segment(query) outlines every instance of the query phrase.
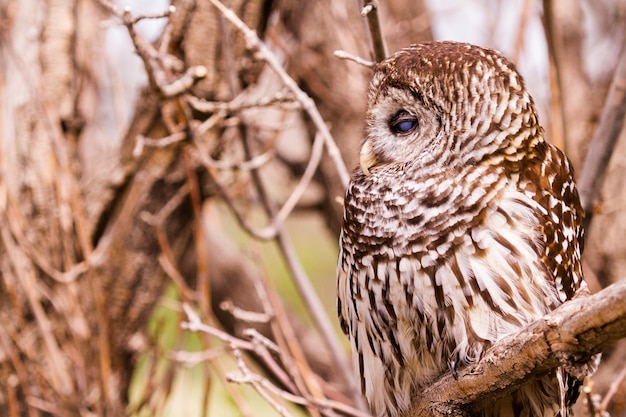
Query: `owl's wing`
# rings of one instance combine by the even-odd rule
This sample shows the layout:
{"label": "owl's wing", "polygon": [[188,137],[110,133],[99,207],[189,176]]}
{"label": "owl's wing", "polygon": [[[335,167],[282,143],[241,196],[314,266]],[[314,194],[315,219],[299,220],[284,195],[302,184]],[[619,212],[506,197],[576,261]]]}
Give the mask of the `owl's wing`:
{"label": "owl's wing", "polygon": [[[541,260],[552,274],[557,292],[561,302],[571,299],[583,283],[582,262],[582,253],[584,246],[584,235],[583,222],[584,214],[574,180],[573,168],[565,155],[556,147],[544,142],[537,149],[537,163],[533,168],[523,171],[522,175],[526,180],[525,192],[533,194],[533,199],[539,203],[545,211],[540,226],[544,240],[544,253]],[[565,416],[569,414],[569,407],[575,403],[580,393],[583,382],[570,374],[562,367],[557,370],[557,375],[561,397],[561,415]],[[581,373],[593,374],[601,356],[597,355],[586,364],[579,365],[587,369]]]}
{"label": "owl's wing", "polygon": [[539,222],[545,250],[542,260],[554,277],[554,283],[561,301],[565,301],[573,297],[583,281],[581,256],[582,256],[584,235],[583,224],[584,214],[574,180],[573,169],[567,157],[557,148],[543,141],[537,148],[537,156],[535,164],[522,172],[522,184],[526,193],[532,194],[532,198],[539,203],[544,210],[543,219]]}

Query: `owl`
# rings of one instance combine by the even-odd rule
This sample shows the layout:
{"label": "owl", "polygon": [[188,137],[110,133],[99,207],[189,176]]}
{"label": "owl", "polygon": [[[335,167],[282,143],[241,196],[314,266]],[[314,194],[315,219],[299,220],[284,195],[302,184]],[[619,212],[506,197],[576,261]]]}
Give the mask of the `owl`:
{"label": "owl", "polygon": [[[583,244],[582,211],[570,163],[560,150],[546,142],[532,99],[514,65],[496,51],[462,43],[428,42],[409,46],[376,65],[369,88],[364,138],[360,152],[360,166],[354,172],[346,193],[338,266],[338,311],[341,327],[351,341],[354,365],[363,391],[375,416],[396,417],[406,411],[412,398],[441,375],[478,360],[493,343],[537,320],[573,296],[584,285],[581,264]],[[560,369],[554,373],[529,381],[506,397],[469,411],[476,416],[565,416],[576,399],[581,382]]]}

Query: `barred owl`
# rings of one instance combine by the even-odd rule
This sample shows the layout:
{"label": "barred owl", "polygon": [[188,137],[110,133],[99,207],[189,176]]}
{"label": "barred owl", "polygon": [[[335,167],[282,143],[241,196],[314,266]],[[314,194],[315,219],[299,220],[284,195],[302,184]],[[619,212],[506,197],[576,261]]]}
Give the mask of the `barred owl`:
{"label": "barred owl", "polygon": [[[583,283],[581,256],[583,242],[582,211],[570,163],[561,151],[545,141],[534,104],[513,64],[496,51],[455,42],[427,42],[407,47],[375,66],[369,89],[365,132],[360,155],[360,167],[355,170],[347,191],[338,268],[338,310],[341,326],[351,341],[354,364],[363,391],[375,416],[399,416],[408,408],[411,398],[439,376],[478,360],[493,343],[538,319],[572,297]],[[580,382],[562,370],[526,383],[509,396],[470,411],[473,416],[553,416],[566,414],[578,395]]]}

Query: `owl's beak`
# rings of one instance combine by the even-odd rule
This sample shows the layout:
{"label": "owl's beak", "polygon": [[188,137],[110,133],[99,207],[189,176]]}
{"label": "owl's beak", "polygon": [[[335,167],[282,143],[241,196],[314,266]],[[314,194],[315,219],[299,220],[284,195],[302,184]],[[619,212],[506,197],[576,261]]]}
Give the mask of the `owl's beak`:
{"label": "owl's beak", "polygon": [[363,172],[368,177],[370,174],[369,168],[375,166],[378,162],[374,153],[371,145],[369,141],[365,141],[361,148],[360,153],[360,165]]}

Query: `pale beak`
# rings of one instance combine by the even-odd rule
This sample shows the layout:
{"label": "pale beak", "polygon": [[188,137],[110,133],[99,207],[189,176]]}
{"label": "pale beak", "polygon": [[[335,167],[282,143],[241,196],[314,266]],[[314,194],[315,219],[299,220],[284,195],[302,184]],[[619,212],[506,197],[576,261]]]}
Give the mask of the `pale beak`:
{"label": "pale beak", "polygon": [[365,141],[361,148],[360,153],[360,165],[363,172],[368,177],[370,174],[369,168],[375,166],[378,162],[374,153],[371,145],[369,141]]}

